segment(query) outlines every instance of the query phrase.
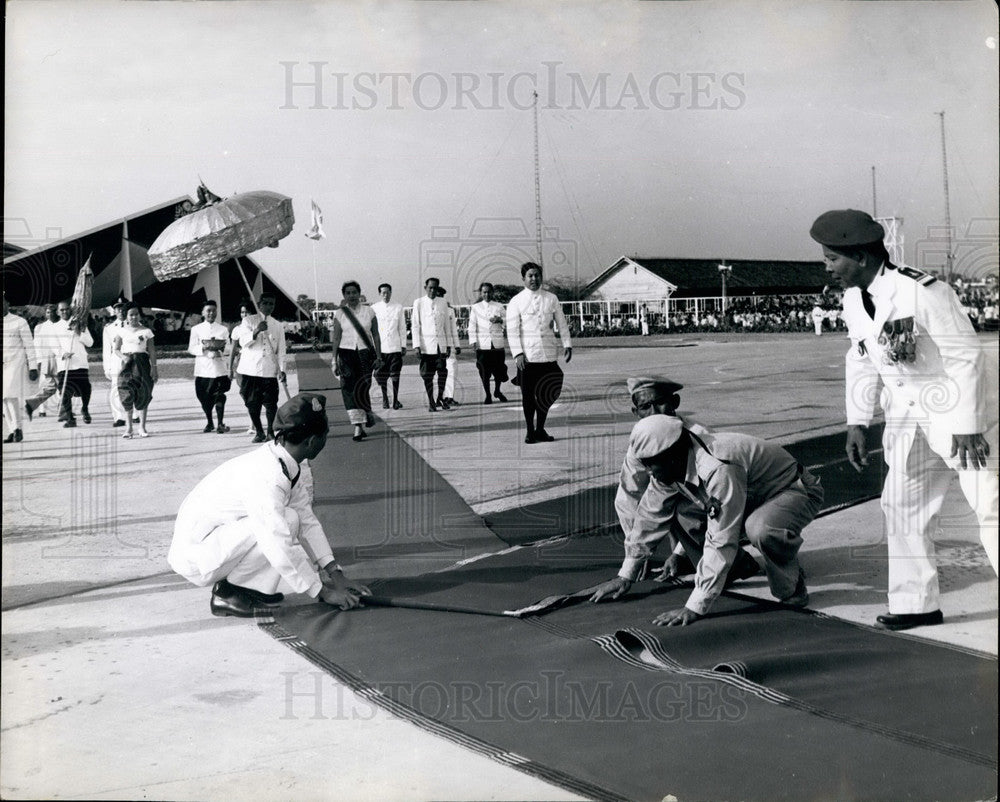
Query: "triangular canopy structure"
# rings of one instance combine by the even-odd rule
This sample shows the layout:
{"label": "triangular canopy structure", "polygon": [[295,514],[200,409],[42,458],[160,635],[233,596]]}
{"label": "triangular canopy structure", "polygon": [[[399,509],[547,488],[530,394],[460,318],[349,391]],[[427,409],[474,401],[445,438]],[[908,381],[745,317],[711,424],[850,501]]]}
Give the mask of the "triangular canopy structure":
{"label": "triangular canopy structure", "polygon": [[[155,282],[146,252],[162,231],[183,213],[185,204],[190,205],[190,198],[182,196],[165,203],[71,237],[16,253],[16,245],[6,243],[3,270],[4,291],[12,307],[37,305],[69,299],[80,268],[89,256],[95,274],[93,304],[95,308],[111,305],[121,291],[142,306],[196,313],[209,297],[220,304],[220,315],[224,321],[239,321],[239,303],[247,294],[234,259],[202,274],[161,282]],[[276,300],[275,316],[281,319],[294,319],[307,313],[249,257],[241,257],[240,261],[252,286],[274,293]]]}

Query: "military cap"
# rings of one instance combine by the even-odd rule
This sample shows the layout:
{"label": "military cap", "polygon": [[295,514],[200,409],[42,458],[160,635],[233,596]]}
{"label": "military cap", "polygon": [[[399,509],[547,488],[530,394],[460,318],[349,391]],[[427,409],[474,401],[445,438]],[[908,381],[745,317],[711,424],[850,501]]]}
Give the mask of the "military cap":
{"label": "military cap", "polygon": [[131,301],[125,296],[123,290],[112,304],[112,308],[127,307],[130,305]]}
{"label": "military cap", "polygon": [[296,395],[284,403],[277,411],[273,427],[276,432],[284,431],[311,426],[315,426],[321,422],[326,423],[325,396],[317,394],[303,393]]}
{"label": "military cap", "polygon": [[633,427],[630,437],[630,445],[636,457],[640,459],[649,459],[667,450],[677,442],[684,428],[683,423],[679,418],[666,415],[651,415],[641,420]]}
{"label": "military cap", "polygon": [[885,235],[884,228],[868,214],[859,210],[848,209],[846,210],[831,210],[819,216],[810,228],[810,236],[820,244],[832,247],[846,247],[864,245],[875,242],[881,242]]}
{"label": "military cap", "polygon": [[666,393],[674,393],[683,388],[682,384],[666,379],[643,376],[628,378],[626,382],[628,393],[632,395],[641,390],[648,389],[660,391]]}

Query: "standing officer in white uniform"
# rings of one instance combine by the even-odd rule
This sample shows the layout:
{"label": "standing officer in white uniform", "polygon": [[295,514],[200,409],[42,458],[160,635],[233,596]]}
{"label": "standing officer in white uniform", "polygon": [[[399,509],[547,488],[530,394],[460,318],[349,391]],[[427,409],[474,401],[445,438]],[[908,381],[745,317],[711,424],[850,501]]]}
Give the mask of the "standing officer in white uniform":
{"label": "standing officer in white uniform", "polygon": [[877,616],[877,625],[894,631],[942,622],[933,534],[946,491],[956,474],[963,492],[979,519],[982,542],[992,566],[997,571],[998,484],[997,475],[997,409],[987,403],[983,354],[973,329],[951,287],[916,269],[892,265],[883,244],[884,229],[866,213],[851,209],[824,212],[814,223],[809,233],[822,247],[827,271],[844,286],[844,317],[852,344],[846,358],[847,456],[859,473],[867,464],[866,428],[874,418],[878,384],[882,383],[881,404],[886,420],[882,446],[888,471],[882,496],[889,556],[888,614]]}
{"label": "standing officer in white uniform", "polygon": [[313,476],[306,461],[314,458],[325,448],[329,428],[323,395],[298,394],[280,407],[275,418],[276,440],[224,463],[199,482],[180,505],[167,561],[176,572],[198,586],[214,584],[209,608],[213,616],[253,617],[256,608],[274,606],[284,599],[276,590],[283,579],[295,592],[304,593],[345,610],[358,606],[369,589],[346,578],[336,562],[322,526],[313,512],[310,491]]}
{"label": "standing officer in white uniform", "polygon": [[22,442],[23,434],[21,426],[22,410],[29,381],[34,382],[38,378],[37,362],[30,327],[24,318],[11,312],[5,295],[3,301],[3,419],[9,431],[4,443]]}
{"label": "standing officer in white uniform", "polygon": [[[274,294],[262,293],[258,302],[260,314],[249,315],[233,333],[234,337],[239,333],[240,356],[237,371],[242,377],[240,392],[250,416],[255,433],[254,444],[274,438],[273,424],[278,405],[279,383],[285,383],[286,340],[282,324],[271,316],[275,306]],[[267,429],[266,435],[261,425],[260,413],[263,407]]]}

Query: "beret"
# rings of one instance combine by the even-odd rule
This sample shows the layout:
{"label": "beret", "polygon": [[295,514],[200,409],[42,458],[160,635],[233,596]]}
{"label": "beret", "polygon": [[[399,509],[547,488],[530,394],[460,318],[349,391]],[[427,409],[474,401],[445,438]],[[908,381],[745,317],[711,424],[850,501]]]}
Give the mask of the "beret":
{"label": "beret", "polygon": [[326,413],[325,409],[326,399],[324,395],[305,393],[296,395],[281,405],[277,411],[274,424],[274,431],[285,431],[305,426],[326,420]]}
{"label": "beret", "polygon": [[865,212],[851,209],[828,211],[818,217],[810,229],[810,236],[820,244],[833,247],[862,245],[883,241],[885,234],[883,227]]}
{"label": "beret", "polygon": [[670,380],[651,377],[642,376],[628,378],[626,382],[629,395],[633,395],[640,390],[647,389],[660,390],[667,393],[673,393],[683,388],[683,385]]}
{"label": "beret", "polygon": [[665,451],[677,442],[684,428],[683,423],[679,418],[666,415],[651,415],[641,420],[633,427],[630,437],[630,445],[636,457],[640,459],[649,459]]}

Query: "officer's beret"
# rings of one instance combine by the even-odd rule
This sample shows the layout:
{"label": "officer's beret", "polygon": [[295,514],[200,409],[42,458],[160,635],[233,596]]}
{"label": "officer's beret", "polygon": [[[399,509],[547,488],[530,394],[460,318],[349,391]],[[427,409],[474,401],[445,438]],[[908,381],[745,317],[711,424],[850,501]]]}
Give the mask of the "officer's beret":
{"label": "officer's beret", "polygon": [[676,443],[680,437],[683,430],[683,422],[678,418],[666,415],[651,415],[639,421],[633,428],[630,438],[630,446],[638,459],[649,459],[665,451]]}
{"label": "officer's beret", "polygon": [[848,209],[846,210],[831,210],[819,216],[810,228],[810,236],[820,244],[832,247],[849,247],[883,241],[885,234],[883,227],[868,214],[859,210]]}
{"label": "officer's beret", "polygon": [[683,388],[683,385],[670,380],[643,376],[628,378],[626,382],[628,393],[632,395],[641,390],[648,389],[659,391],[665,393],[674,393]]}
{"label": "officer's beret", "polygon": [[303,393],[295,395],[278,408],[273,428],[276,432],[319,425],[326,422],[326,399],[323,395],[307,393]]}

